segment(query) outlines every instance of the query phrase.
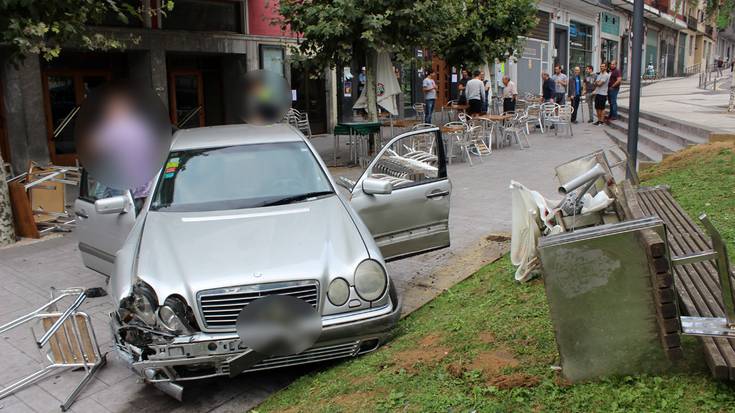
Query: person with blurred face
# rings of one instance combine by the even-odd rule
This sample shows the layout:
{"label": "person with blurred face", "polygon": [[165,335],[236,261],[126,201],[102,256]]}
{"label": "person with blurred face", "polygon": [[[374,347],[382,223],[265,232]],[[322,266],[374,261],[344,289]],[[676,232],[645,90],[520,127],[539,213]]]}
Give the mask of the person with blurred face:
{"label": "person with blurred face", "polygon": [[542,84],[542,94],[544,102],[554,103],[555,87],[555,82],[551,78],[548,73],[544,72],[543,71],[542,76],[543,83]]}
{"label": "person with blurred face", "polygon": [[473,78],[467,82],[465,92],[469,106],[468,110],[468,114],[473,115],[477,115],[481,113],[482,109],[482,104],[485,90],[485,86],[480,77],[481,72],[478,70],[473,71]]}
{"label": "person with blurred face", "polygon": [[485,78],[485,71],[480,71],[480,79],[483,83],[484,87],[484,97],[482,107],[482,113],[489,113],[489,103],[492,97],[491,92],[491,82]]}
{"label": "person with blurred face", "polygon": [[593,116],[594,110],[594,104],[595,94],[594,96],[596,74],[595,75],[593,66],[589,65],[586,68],[584,79],[584,91],[589,117],[588,123],[594,122]]}
{"label": "person with blurred face", "polygon": [[572,114],[571,121],[576,124],[577,123],[577,118],[580,102],[581,97],[583,92],[583,80],[581,77],[581,71],[579,67],[575,67],[572,75],[569,82],[569,96],[574,110]]}
{"label": "person with blurred face", "polygon": [[554,73],[551,77],[555,84],[555,101],[557,104],[564,105],[565,103],[565,99],[568,83],[568,79],[567,75],[562,72],[561,64],[554,64]]}
{"label": "person with blurred face", "polygon": [[502,81],[504,85],[503,92],[503,112],[511,112],[515,111],[517,96],[518,92],[515,83],[507,76],[503,76]]}
{"label": "person with blurred face", "polygon": [[434,76],[434,72],[430,67],[426,71],[426,76],[422,84],[422,88],[423,88],[425,105],[424,122],[428,124],[432,124],[432,117],[435,105],[437,94],[437,88]]}
{"label": "person with blurred face", "polygon": [[595,125],[600,125],[604,124],[605,116],[605,108],[607,100],[608,90],[610,75],[607,71],[607,67],[605,63],[600,64],[600,72],[597,76],[595,82],[596,89],[595,90],[595,107],[598,120]]}
{"label": "person with blurred face", "polygon": [[610,120],[616,120],[618,117],[618,108],[617,99],[620,87],[622,80],[622,76],[620,71],[617,67],[617,60],[611,60],[609,69],[610,71],[610,76],[608,88],[608,97],[610,105]]}

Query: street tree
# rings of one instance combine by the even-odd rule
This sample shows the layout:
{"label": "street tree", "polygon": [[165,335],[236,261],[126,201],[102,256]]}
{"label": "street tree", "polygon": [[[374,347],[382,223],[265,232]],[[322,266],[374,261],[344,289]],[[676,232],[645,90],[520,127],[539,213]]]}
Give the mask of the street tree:
{"label": "street tree", "polygon": [[[142,6],[149,2],[106,0],[0,0],[0,43],[13,60],[17,61],[26,56],[34,54],[49,60],[59,56],[63,47],[71,44],[93,50],[105,50],[123,48],[127,42],[97,30],[93,27],[111,19],[126,23],[131,19],[141,19],[147,14],[152,15],[172,10],[175,3],[171,0],[163,0],[160,10]],[[134,43],[138,40],[134,35],[127,40]]]}
{"label": "street tree", "polygon": [[368,115],[370,120],[377,120],[376,74],[378,53],[386,51],[407,59],[413,56],[417,47],[433,48],[435,44],[446,43],[445,37],[455,37],[457,29],[456,23],[460,17],[462,0],[280,0],[277,5],[280,16],[278,20],[284,30],[289,30],[299,36],[294,52],[318,67],[334,67],[338,64],[348,64],[354,56],[364,56],[366,63],[366,91]]}
{"label": "street tree", "polygon": [[5,168],[3,166],[3,161],[1,153],[0,156],[0,247],[15,243],[15,235],[12,216],[8,186],[6,182]]}
{"label": "street tree", "polygon": [[452,65],[478,66],[496,59],[502,61],[513,55],[515,50],[519,48],[523,41],[519,36],[525,36],[538,22],[536,16],[536,0],[464,0],[463,5],[465,12],[461,13],[461,18],[454,22],[458,27],[457,36],[443,38],[444,42],[439,44],[436,51],[441,57]]}

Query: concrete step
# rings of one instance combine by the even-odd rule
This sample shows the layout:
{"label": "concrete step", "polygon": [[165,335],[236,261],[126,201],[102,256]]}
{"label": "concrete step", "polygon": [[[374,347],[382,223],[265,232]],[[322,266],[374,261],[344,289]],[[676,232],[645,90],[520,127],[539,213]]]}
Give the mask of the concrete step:
{"label": "concrete step", "polygon": [[[638,150],[638,159],[640,166],[645,166],[646,164],[657,163],[663,159],[663,154],[647,144],[647,143],[639,141]],[[613,142],[623,149],[626,149],[627,145],[627,134],[617,129],[606,127],[604,131]]]}
{"label": "concrete step", "polygon": [[[647,131],[653,134],[671,141],[681,146],[685,147],[698,144],[707,143],[708,140],[699,136],[688,135],[677,129],[669,126],[665,123],[658,123],[642,117],[639,117],[639,130]],[[628,117],[627,113],[620,112],[619,115],[620,121],[624,123],[627,129]]]}
{"label": "concrete step", "polygon": [[[639,144],[643,143],[659,152],[663,155],[679,151],[686,148],[689,145],[684,145],[677,141],[669,139],[665,137],[659,136],[648,130],[639,127],[638,134]],[[611,121],[609,125],[610,127],[619,131],[627,137],[628,127],[627,122],[620,120],[615,121]]]}
{"label": "concrete step", "polygon": [[[641,111],[639,114],[639,120],[649,121],[654,124],[682,137],[691,138],[694,143],[704,143],[709,142],[709,137],[713,130],[704,128],[667,116],[655,114],[648,112]],[[627,116],[628,112],[628,108],[624,107],[619,107],[619,113]]]}

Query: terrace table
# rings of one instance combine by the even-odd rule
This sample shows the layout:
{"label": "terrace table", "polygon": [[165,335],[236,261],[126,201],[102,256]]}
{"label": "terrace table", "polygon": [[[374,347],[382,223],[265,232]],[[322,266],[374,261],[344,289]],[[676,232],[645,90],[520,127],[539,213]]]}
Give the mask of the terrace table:
{"label": "terrace table", "polygon": [[[336,125],[334,131],[334,164],[337,165],[337,153],[339,146],[339,135],[348,135],[351,143],[350,154],[350,161],[354,159],[356,163],[361,164],[366,160],[375,144],[374,135],[380,133],[381,122],[344,122]],[[367,145],[364,145],[359,139],[367,137]]]}

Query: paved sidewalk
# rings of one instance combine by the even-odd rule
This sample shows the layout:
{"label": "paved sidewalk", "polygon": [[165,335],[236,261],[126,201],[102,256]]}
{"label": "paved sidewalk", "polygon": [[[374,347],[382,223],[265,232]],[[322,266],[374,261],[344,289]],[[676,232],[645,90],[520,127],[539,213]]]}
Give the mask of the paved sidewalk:
{"label": "paved sidewalk", "polygon": [[[453,164],[448,168],[453,185],[451,223],[452,246],[447,249],[388,264],[391,275],[398,285],[407,289],[425,288],[428,294],[437,294],[441,288],[431,288],[432,283],[441,286],[458,278],[458,273],[470,273],[491,256],[485,238],[489,233],[510,231],[511,201],[508,185],[512,178],[553,198],[557,198],[553,166],[600,148],[612,146],[601,127],[578,124],[573,138],[534,134],[530,139],[533,148],[521,151],[515,147],[494,151],[493,155],[472,167],[466,164]],[[234,379],[221,379],[186,385],[184,403],[179,403],[151,387],[140,384],[114,353],[110,353],[108,365],[98,375],[71,409],[77,412],[123,412],[128,411],[151,412],[243,412],[252,408],[274,391],[286,385],[299,375],[321,367],[305,367],[243,375]],[[63,237],[33,244],[0,250],[0,324],[45,304],[50,286],[61,288],[76,286],[91,287],[105,287],[106,279],[82,266],[74,233]],[[82,373],[73,372],[54,376],[15,395],[0,401],[0,412],[54,412],[80,378]],[[34,344],[28,330],[21,329],[16,333],[3,335],[0,344],[3,356],[0,384],[6,385],[37,368],[43,359]],[[95,330],[104,349],[109,350],[111,339],[106,313],[113,308],[107,297],[88,299],[83,307],[93,318]],[[331,139],[315,138],[314,142],[326,159],[330,159]],[[423,295],[420,301],[431,298]]]}
{"label": "paved sidewalk", "polygon": [[[641,111],[674,119],[680,122],[686,122],[714,132],[735,133],[735,113],[728,113],[727,109],[729,101],[729,90],[712,91],[698,88],[698,75],[672,80],[663,80],[641,88]],[[629,95],[625,94],[619,98],[618,104],[626,109],[629,105]],[[729,76],[725,82],[730,81]]]}

